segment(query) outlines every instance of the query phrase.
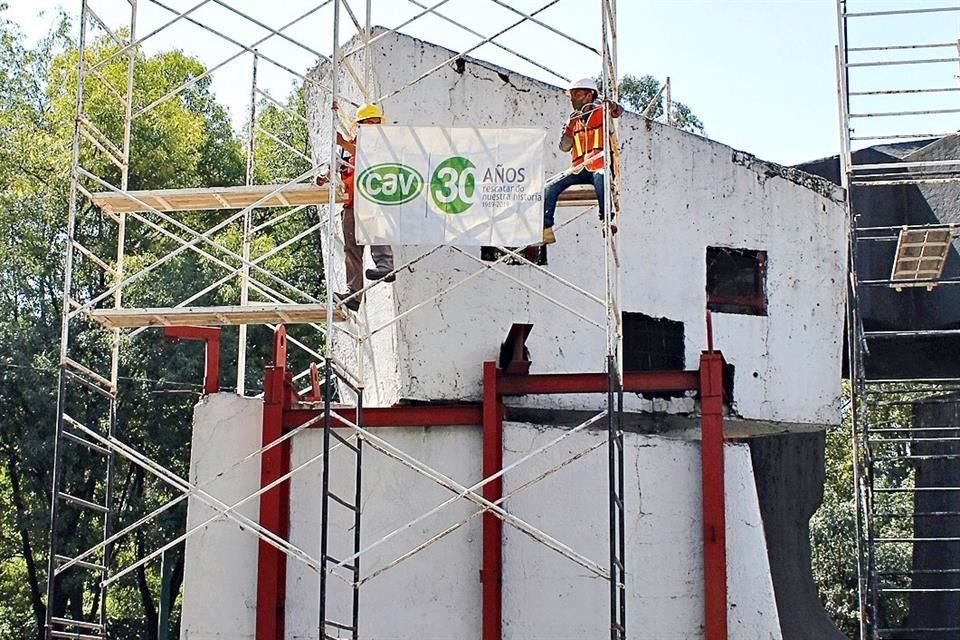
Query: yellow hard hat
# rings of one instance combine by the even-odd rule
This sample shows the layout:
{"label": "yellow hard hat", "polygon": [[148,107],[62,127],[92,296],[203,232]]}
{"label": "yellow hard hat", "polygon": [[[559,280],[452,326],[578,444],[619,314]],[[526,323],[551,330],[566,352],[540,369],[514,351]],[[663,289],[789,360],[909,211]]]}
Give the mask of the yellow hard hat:
{"label": "yellow hard hat", "polygon": [[361,104],[356,111],[355,120],[357,123],[374,118],[383,118],[383,113],[379,105],[372,103]]}

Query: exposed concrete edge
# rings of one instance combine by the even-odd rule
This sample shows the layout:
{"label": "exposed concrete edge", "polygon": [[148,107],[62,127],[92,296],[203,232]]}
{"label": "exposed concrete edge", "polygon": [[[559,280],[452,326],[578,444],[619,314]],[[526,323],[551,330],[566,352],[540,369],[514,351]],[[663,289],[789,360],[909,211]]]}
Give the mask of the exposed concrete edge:
{"label": "exposed concrete edge", "polygon": [[761,183],[770,178],[780,178],[788,181],[813,191],[837,204],[843,204],[845,200],[845,192],[843,188],[825,179],[792,167],[785,166],[772,162],[762,160],[751,154],[731,148],[732,154],[731,160],[735,164],[743,166],[755,172],[761,178]]}
{"label": "exposed concrete edge", "polygon": [[[623,427],[625,431],[637,433],[689,440],[700,439],[700,416],[695,414],[637,413],[623,413]],[[727,438],[748,438],[774,436],[792,433],[818,433],[824,431],[829,425],[822,424],[744,420],[725,415],[724,424],[724,433]],[[528,407],[506,406],[506,421],[519,422],[533,424],[548,424],[560,427],[573,427],[598,414],[598,411],[545,409]],[[601,422],[594,429],[606,429],[605,422]]]}
{"label": "exposed concrete edge", "polygon": [[824,457],[826,436],[822,433],[792,433],[753,438],[749,442],[758,498],[767,546],[768,559],[778,609],[783,640],[847,640],[834,624],[820,602],[812,573],[809,521],[822,502],[825,468]]}

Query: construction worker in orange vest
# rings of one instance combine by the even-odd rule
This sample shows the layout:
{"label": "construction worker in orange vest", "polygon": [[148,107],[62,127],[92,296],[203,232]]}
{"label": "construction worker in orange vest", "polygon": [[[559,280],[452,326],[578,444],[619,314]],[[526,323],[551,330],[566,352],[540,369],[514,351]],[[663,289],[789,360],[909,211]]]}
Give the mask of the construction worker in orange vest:
{"label": "construction worker in orange vest", "polygon": [[557,201],[561,193],[571,186],[579,184],[593,184],[599,205],[600,220],[604,218],[604,154],[605,134],[603,124],[603,105],[608,104],[611,116],[619,118],[623,109],[615,103],[606,103],[599,100],[599,92],[596,82],[589,78],[582,78],[570,84],[568,91],[573,111],[567,118],[559,144],[560,149],[571,153],[571,166],[560,179],[548,185],[545,192],[543,243],[550,244],[556,242],[553,227]]}
{"label": "construction worker in orange vest", "polygon": [[[363,261],[363,246],[357,244],[356,237],[354,203],[354,193],[356,137],[348,138],[337,131],[337,143],[345,153],[341,161],[340,172],[346,194],[342,212],[342,225],[347,292],[334,292],[334,299],[339,303],[354,311],[359,309],[362,295],[359,291],[363,288],[364,282],[362,269]],[[364,272],[368,280],[395,281],[393,253],[390,245],[373,245],[370,250],[375,267]],[[360,106],[356,112],[355,121],[358,126],[371,125],[380,125],[383,121],[383,112],[377,104],[369,103]],[[316,181],[318,185],[326,184],[326,176],[318,176]]]}

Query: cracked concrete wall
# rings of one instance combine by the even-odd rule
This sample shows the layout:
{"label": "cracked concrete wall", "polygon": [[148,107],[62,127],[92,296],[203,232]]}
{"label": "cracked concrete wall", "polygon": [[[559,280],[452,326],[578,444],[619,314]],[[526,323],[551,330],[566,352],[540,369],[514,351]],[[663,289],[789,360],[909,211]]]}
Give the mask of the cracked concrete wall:
{"label": "cracked concrete wall", "polygon": [[[218,513],[192,496],[188,499],[186,531],[205,525],[185,541],[181,633],[184,640],[254,640],[258,539],[231,519],[221,517],[203,525]],[[219,393],[204,397],[195,408],[191,448],[189,480],[225,503],[233,505],[259,490],[260,468],[259,456],[242,462],[246,456],[260,448],[263,399],[241,397],[231,393]],[[238,513],[254,520],[258,519],[259,499],[254,498],[237,509]]]}
{"label": "cracked concrete wall", "polygon": [[[768,251],[767,317],[714,313],[715,344],[736,367],[736,417],[784,430],[837,423],[845,256],[844,219],[839,190],[825,180],[760,160],[715,142],[627,114],[620,121],[623,212],[619,224],[623,309],[685,323],[685,365],[693,369],[705,344],[705,247],[720,246]],[[401,273],[395,285],[374,287],[356,321],[378,331],[359,354],[344,336],[337,336],[339,355],[350,363],[362,359],[370,381],[369,402],[386,406],[400,400],[478,399],[480,395],[481,361],[496,359],[499,346],[513,322],[534,323],[529,343],[534,372],[604,370],[604,308],[598,302],[528,266],[503,266],[502,272],[535,288],[533,292],[488,269],[438,300],[430,299],[483,267],[475,261],[480,251],[468,249],[469,257],[445,246]],[[539,126],[558,133],[570,105],[560,89],[475,60],[445,63],[454,52],[403,35],[389,34],[378,41],[374,51],[375,95],[382,97],[388,121],[414,125],[475,126]],[[557,244],[549,247],[549,271],[602,298],[603,287],[602,240],[596,212],[563,207],[558,213]],[[319,87],[307,84],[307,101],[315,159],[320,162],[329,157],[329,97]],[[659,404],[636,397],[627,399],[627,409],[689,412],[694,408],[690,399]],[[568,409],[593,409],[603,400],[594,396],[524,400]],[[547,150],[548,174],[568,165],[568,156],[551,147]],[[395,246],[398,265],[418,257],[426,247]],[[346,95],[359,103],[361,94],[346,75],[340,79]],[[408,82],[436,66],[439,70],[393,96]],[[342,258],[333,264],[338,282],[342,282]],[[313,70],[311,78],[324,79],[325,66]],[[394,324],[389,320],[400,313],[409,313]]]}
{"label": "cracked concrete wall", "polygon": [[[700,459],[698,442],[627,431],[625,438],[627,604],[629,637],[699,640],[703,632]],[[429,547],[362,585],[360,637],[395,640],[446,640],[477,637],[481,610],[481,519],[475,518]],[[608,582],[504,524],[503,608],[504,640],[563,640],[603,637],[608,627]],[[256,593],[257,538],[222,517],[188,540],[185,570],[184,637],[200,640],[253,639]],[[763,528],[748,447],[731,443],[725,446],[725,464],[729,607],[730,640],[781,640]],[[505,503],[510,512],[602,566],[607,564],[607,462],[602,446],[518,492]],[[260,446],[260,400],[223,393],[208,398],[197,408],[190,478],[218,498],[231,505],[258,488],[259,458],[233,466]],[[362,547],[366,547],[452,497],[448,490],[367,447],[364,463]],[[372,430],[380,437],[465,486],[481,479],[481,430],[475,427],[386,428]],[[362,575],[368,576],[440,532],[476,512],[467,500],[455,500],[450,506],[404,530],[362,556]],[[315,558],[319,550],[321,458],[294,475],[291,483],[290,542]],[[286,640],[317,639],[317,574],[292,557],[287,561]],[[603,429],[580,432],[504,475],[505,495],[608,437]],[[504,463],[509,464],[567,432],[568,427],[508,421],[504,425]],[[353,514],[333,504],[330,513],[330,549],[332,556],[346,558],[353,543]],[[353,495],[353,456],[341,448],[333,450],[331,488],[341,496]],[[322,430],[308,430],[292,440],[292,468],[305,464],[322,452]],[[348,620],[349,584],[334,576],[328,581],[332,619]],[[188,528],[205,520],[211,512],[192,496],[188,508]],[[241,509],[256,518],[256,499]]]}

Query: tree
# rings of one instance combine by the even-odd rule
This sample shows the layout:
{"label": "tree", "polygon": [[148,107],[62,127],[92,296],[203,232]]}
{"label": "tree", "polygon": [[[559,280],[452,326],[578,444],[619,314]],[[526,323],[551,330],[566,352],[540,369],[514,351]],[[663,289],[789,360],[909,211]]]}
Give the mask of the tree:
{"label": "tree", "polygon": [[[851,432],[851,392],[849,384],[844,383],[844,409],[841,426],[828,431],[826,436],[824,497],[820,508],[811,520],[810,527],[813,573],[824,605],[839,629],[851,638],[859,637],[859,621],[856,512],[857,498],[854,489]],[[874,493],[875,504],[873,522],[876,536],[892,538],[908,538],[912,536],[911,525],[913,506],[909,493]],[[889,394],[882,403],[872,402],[867,408],[866,419],[870,425],[887,427],[912,425],[911,404],[905,391],[891,385],[884,390]],[[914,473],[910,467],[883,462],[898,458],[896,448],[903,445],[895,444],[874,445],[873,488],[902,488],[912,486]],[[905,573],[910,569],[912,549],[909,545],[884,545],[877,548],[877,566],[886,570]],[[908,612],[908,598],[903,595],[885,601],[886,609],[881,613],[890,628],[904,620]]]}
{"label": "tree", "polygon": [[[642,113],[656,97],[662,85],[653,75],[635,76],[627,73],[621,79],[619,86],[619,93],[622,104],[627,108],[638,113]],[[672,123],[678,128],[703,135],[706,131],[701,121],[686,104],[673,100],[672,105]],[[665,107],[665,98],[661,95],[649,117],[656,119],[663,116]]]}
{"label": "tree", "polygon": [[[43,638],[47,523],[50,500],[52,441],[56,397],[59,321],[62,294],[64,241],[76,77],[77,52],[68,39],[69,21],[61,15],[53,31],[34,48],[27,47],[20,29],[7,20],[0,21],[0,270],[0,451],[0,639]],[[224,109],[214,98],[205,77],[174,98],[153,109],[134,123],[129,188],[158,188],[243,183],[243,152]],[[156,339],[132,343],[121,365],[121,432],[125,440],[183,476],[187,473],[183,451],[189,438],[192,407],[199,392],[198,384],[179,384],[163,379],[168,371],[177,371],[182,380],[200,382],[200,358],[185,356],[183,350],[164,350]],[[115,586],[109,605],[116,621],[112,638],[150,638],[156,635],[155,563]],[[138,54],[135,80],[137,104],[142,106],[201,75],[206,69],[196,60],[176,51],[148,56]],[[174,492],[134,467],[118,464],[115,526],[122,526],[168,499]],[[112,140],[122,140],[122,106],[103,82],[91,78],[85,86],[86,115]],[[173,510],[116,547],[118,562],[131,562],[183,529],[183,508]],[[204,273],[194,256],[186,254],[162,273],[153,288],[174,299],[198,289],[197,280]],[[55,612],[69,611],[76,617],[88,615],[97,605],[89,585],[62,580],[56,587]],[[75,234],[97,253],[108,257],[116,240],[112,223],[101,216],[82,216]],[[169,240],[156,233],[131,229],[127,242],[137,253],[132,262],[169,250]],[[102,491],[101,480],[82,471],[88,461],[68,457],[70,491],[83,498]],[[76,270],[75,294],[104,290],[105,275],[87,265]],[[122,56],[98,69],[113,89],[124,87],[126,64]],[[83,165],[117,183],[117,168],[85,147]],[[77,350],[92,353],[103,347],[102,331],[76,332],[74,343]],[[95,60],[104,60],[118,49],[113,41],[99,41],[86,51]],[[77,531],[87,528],[76,518],[63,524]],[[182,556],[173,580],[182,580]],[[77,534],[77,547],[93,543]],[[81,406],[75,410],[81,416],[92,411]],[[134,288],[129,295],[135,304],[138,294]]]}
{"label": "tree", "polygon": [[51,58],[66,45],[66,25],[62,20],[34,49],[24,47],[22,34],[8,20],[0,20],[0,218],[0,369],[0,485],[3,491],[4,521],[0,526],[0,590],[4,603],[22,603],[28,605],[16,615],[4,615],[0,630],[10,638],[37,637],[36,621],[46,615],[42,594],[44,579],[45,513],[49,495],[48,469],[49,432],[40,433],[36,425],[49,424],[54,414],[51,398],[55,385],[51,370],[51,347],[56,348],[60,252],[55,248],[61,208],[56,204],[65,192],[62,167],[56,159],[69,151],[65,140],[59,138],[48,120],[48,106],[42,81]]}

